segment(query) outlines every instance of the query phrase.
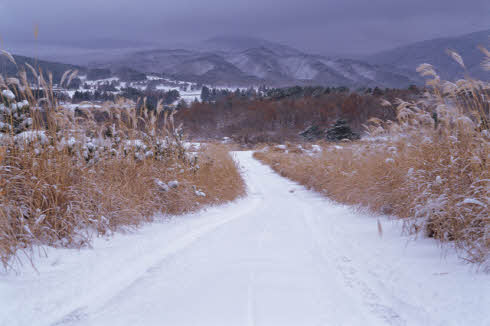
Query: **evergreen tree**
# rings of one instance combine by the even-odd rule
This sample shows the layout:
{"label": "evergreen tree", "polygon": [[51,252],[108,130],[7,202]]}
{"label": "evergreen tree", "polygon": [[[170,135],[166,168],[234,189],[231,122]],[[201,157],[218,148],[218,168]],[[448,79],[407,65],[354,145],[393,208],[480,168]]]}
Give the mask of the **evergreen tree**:
{"label": "evergreen tree", "polygon": [[203,86],[201,92],[201,98],[202,102],[209,102],[211,99],[211,94],[210,90],[207,86]]}

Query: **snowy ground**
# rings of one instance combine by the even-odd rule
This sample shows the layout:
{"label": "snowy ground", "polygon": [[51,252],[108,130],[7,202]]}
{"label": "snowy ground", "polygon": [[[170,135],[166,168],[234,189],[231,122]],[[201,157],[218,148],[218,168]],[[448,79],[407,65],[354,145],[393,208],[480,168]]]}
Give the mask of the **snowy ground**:
{"label": "snowy ground", "polygon": [[[147,89],[150,82],[157,82],[154,89],[169,92],[167,91],[175,90],[179,91],[180,97],[175,104],[176,104],[181,100],[191,103],[195,101],[201,101],[201,89],[197,87],[196,83],[175,80],[149,75],[147,75],[146,80],[134,82],[123,82],[118,77],[114,77],[97,80],[88,80],[86,76],[80,76],[82,83],[79,89],[75,90],[60,89],[60,91],[71,98],[73,97],[76,91],[83,92],[95,93],[97,89],[104,85],[109,85],[114,82],[116,83],[115,91],[107,92],[119,96],[122,92],[123,88],[132,87],[144,91]],[[75,108],[80,105],[75,104],[70,105]],[[85,89],[84,86],[88,86],[88,89]]]}
{"label": "snowy ground", "polygon": [[382,218],[383,236],[378,235],[376,218],[355,212],[346,207],[334,204],[294,183],[280,177],[253,159],[249,151],[236,154],[243,168],[250,196],[237,202],[190,215],[156,222],[131,233],[96,240],[92,250],[47,249],[49,257],[35,260],[39,273],[26,264],[16,273],[0,273],[0,325],[227,325],[490,325],[490,276],[461,263],[451,251],[444,256],[432,240],[425,239],[414,241],[402,236],[399,224]]}
{"label": "snowy ground", "polygon": [[[201,90],[196,83],[183,81],[174,80],[166,78],[151,75],[147,75],[146,80],[133,82],[123,82],[117,77],[113,77],[105,79],[95,80],[88,80],[86,76],[80,76],[82,84],[78,90],[57,89],[72,99],[76,91],[83,92],[88,92],[93,94],[104,85],[109,85],[114,82],[116,83],[115,91],[107,92],[116,95],[120,95],[125,87],[132,87],[142,91],[146,91],[150,82],[156,83],[155,88],[156,90],[168,92],[174,90],[179,91],[180,97],[174,104],[176,105],[179,101],[184,100],[188,105],[196,101],[202,101],[201,96]],[[238,87],[205,85],[211,88],[233,91],[237,89],[245,90],[248,88]],[[78,107],[83,108],[78,104],[64,104],[64,106],[73,109]],[[95,106],[85,105],[85,108],[91,108]],[[88,86],[87,90],[84,86]]]}
{"label": "snowy ground", "polygon": [[[174,90],[179,91],[180,98],[171,104],[176,105],[183,99],[188,105],[196,101],[202,101],[201,96],[201,88],[196,83],[169,79],[152,75],[147,75],[146,80],[130,82],[126,82],[122,81],[117,77],[95,80],[88,80],[86,76],[79,76],[79,77],[83,84],[76,90],[70,90],[56,87],[57,90],[72,99],[76,91],[83,92],[94,93],[98,90],[100,91],[101,86],[108,85],[115,82],[115,91],[106,92],[115,95],[121,95],[124,88],[129,87],[135,88],[141,91],[147,90],[150,83],[154,83],[155,90],[164,91],[166,92]],[[249,89],[242,87],[208,85],[203,85],[205,86],[221,90],[235,91],[239,89],[242,91]],[[72,109],[81,108],[96,108],[101,106],[86,104],[81,105],[79,104],[63,103],[64,107]]]}

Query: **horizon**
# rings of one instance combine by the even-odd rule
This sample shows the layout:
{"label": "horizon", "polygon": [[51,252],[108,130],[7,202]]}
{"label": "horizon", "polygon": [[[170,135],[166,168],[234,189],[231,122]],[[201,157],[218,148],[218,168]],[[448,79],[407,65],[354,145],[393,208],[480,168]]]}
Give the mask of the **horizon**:
{"label": "horizon", "polygon": [[[34,27],[39,26],[39,44],[71,46],[96,40],[108,40],[138,44],[150,44],[158,48],[168,49],[189,46],[217,36],[249,37],[262,39],[286,45],[308,53],[332,55],[363,56],[426,40],[456,36],[490,29],[486,13],[490,12],[490,2],[481,0],[475,0],[471,6],[455,1],[434,0],[430,2],[418,0],[409,4],[383,0],[378,0],[366,3],[360,0],[341,1],[337,0],[320,1],[310,0],[305,2],[269,0],[261,3],[257,0],[229,3],[218,0],[211,0],[204,4],[196,0],[181,2],[172,0],[164,4],[151,0],[136,4],[126,0],[119,1],[109,0],[95,6],[95,0],[88,0],[83,3],[67,3],[60,0],[48,0],[42,3],[27,0],[21,4],[14,3],[7,5],[0,3],[0,37],[5,48],[14,48],[20,44],[28,44],[34,42]],[[112,48],[102,45],[97,48]],[[25,22],[19,26],[18,21]]]}
{"label": "horizon", "polygon": [[[182,42],[173,44],[167,44],[131,39],[119,39],[103,38],[72,40],[67,40],[45,39],[41,36],[35,39],[33,34],[32,39],[18,40],[7,44],[4,39],[0,38],[0,48],[6,49],[16,55],[27,56],[31,56],[40,55],[40,59],[47,60],[51,60],[53,54],[61,49],[69,50],[101,51],[132,50],[137,51],[138,49],[145,50],[198,50],[203,53],[207,51],[203,46],[208,42],[218,39],[261,41],[269,42],[275,44],[292,48],[308,54],[321,55],[334,57],[359,58],[371,56],[376,54],[401,48],[415,44],[440,39],[449,39],[477,33],[490,32],[490,28],[486,29],[476,30],[465,33],[460,33],[425,39],[421,39],[382,49],[374,49],[373,51],[362,53],[327,53],[309,52],[304,49],[285,42],[275,41],[269,39],[243,34],[220,34],[197,41],[193,43],[188,42],[186,43]],[[47,53],[36,53],[37,50],[43,51],[42,46]],[[52,53],[49,49],[55,49]],[[59,55],[60,60],[63,55]]]}

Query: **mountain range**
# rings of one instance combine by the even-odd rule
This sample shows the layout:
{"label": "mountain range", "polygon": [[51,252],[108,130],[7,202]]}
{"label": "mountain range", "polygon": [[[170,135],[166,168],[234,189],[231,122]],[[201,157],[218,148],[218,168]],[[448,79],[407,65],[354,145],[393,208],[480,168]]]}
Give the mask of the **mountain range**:
{"label": "mountain range", "polygon": [[230,37],[220,37],[208,40],[199,45],[194,49],[159,49],[131,52],[108,62],[99,61],[96,65],[115,69],[126,66],[139,71],[158,73],[162,73],[174,79],[190,81],[199,83],[226,86],[243,86],[264,84],[274,86],[308,85],[357,86],[405,87],[419,81],[416,75],[387,65],[369,63],[361,60],[342,58],[331,58],[320,55],[309,54],[288,46],[259,39]]}
{"label": "mountain range", "polygon": [[[415,70],[418,65],[422,63],[430,63],[436,68],[442,79],[451,80],[461,79],[466,73],[475,78],[489,81],[489,71],[484,71],[481,67],[481,63],[483,59],[483,54],[478,48],[479,44],[489,49],[490,41],[490,30],[486,30],[455,37],[443,38],[439,38],[415,43],[371,55],[365,58],[366,61],[375,64],[379,64],[396,66],[400,69]],[[466,72],[446,53],[445,49],[450,49],[455,51],[461,55],[465,63],[466,68]]]}
{"label": "mountain range", "polygon": [[[440,73],[442,78],[452,80],[463,77],[466,73],[483,80],[489,80],[489,74],[479,67],[484,55],[478,50],[478,44],[488,48],[490,29],[456,37],[435,39],[411,44],[394,49],[354,59],[346,58],[339,58],[307,53],[289,46],[261,39],[249,37],[223,36],[210,39],[178,49],[144,48],[140,50],[112,48],[103,49],[105,56],[98,55],[91,58],[88,54],[82,64],[95,68],[106,68],[116,71],[127,68],[146,73],[157,73],[174,79],[218,86],[235,86],[266,85],[270,86],[319,85],[358,87],[406,87],[412,84],[423,84],[423,79],[414,71],[420,63],[431,63]],[[467,67],[466,72],[444,52],[448,48],[458,52],[463,58]],[[118,45],[121,41],[111,43]]]}

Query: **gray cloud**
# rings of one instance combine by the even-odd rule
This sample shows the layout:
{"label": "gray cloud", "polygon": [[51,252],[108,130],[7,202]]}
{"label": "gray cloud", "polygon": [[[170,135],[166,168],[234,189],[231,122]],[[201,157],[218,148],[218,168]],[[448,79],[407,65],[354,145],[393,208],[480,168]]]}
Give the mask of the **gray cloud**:
{"label": "gray cloud", "polygon": [[79,1],[59,0],[0,0],[0,36],[7,42],[32,39],[34,25],[39,23],[41,40],[88,40],[96,38],[111,38],[125,40],[141,40],[169,44],[180,42],[190,42],[224,34],[236,34],[267,38],[311,51],[335,53],[362,53],[383,49],[422,39],[459,34],[489,28],[490,0],[473,0],[469,2],[450,0],[245,0],[90,0]]}

